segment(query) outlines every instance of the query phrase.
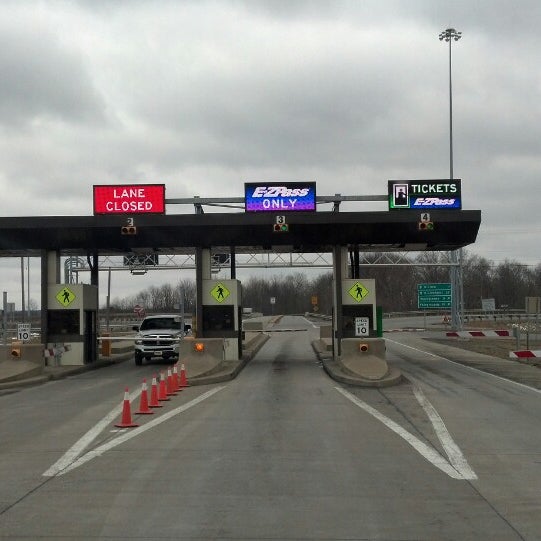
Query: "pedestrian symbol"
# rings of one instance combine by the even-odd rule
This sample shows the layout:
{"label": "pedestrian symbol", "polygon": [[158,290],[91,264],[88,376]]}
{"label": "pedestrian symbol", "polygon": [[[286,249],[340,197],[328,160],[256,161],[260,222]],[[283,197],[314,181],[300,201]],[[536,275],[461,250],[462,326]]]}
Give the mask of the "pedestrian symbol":
{"label": "pedestrian symbol", "polygon": [[64,287],[56,296],[56,298],[61,305],[65,307],[69,306],[75,299],[76,297],[74,293],[67,287]]}
{"label": "pedestrian symbol", "polygon": [[348,292],[349,294],[355,301],[360,302],[369,294],[369,291],[360,282],[356,282],[349,290]]}
{"label": "pedestrian symbol", "polygon": [[230,291],[222,284],[221,283],[217,283],[214,288],[210,291],[211,296],[218,302],[222,302],[230,295]]}

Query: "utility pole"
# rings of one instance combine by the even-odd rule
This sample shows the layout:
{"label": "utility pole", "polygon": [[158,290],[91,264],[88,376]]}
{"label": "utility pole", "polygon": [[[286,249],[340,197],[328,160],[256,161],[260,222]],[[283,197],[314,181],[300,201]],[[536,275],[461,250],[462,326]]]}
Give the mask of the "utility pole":
{"label": "utility pole", "polygon": [[[450,272],[451,289],[452,293],[451,322],[453,330],[458,330],[462,328],[463,317],[463,291],[462,268],[462,248],[450,252],[451,265]],[[439,34],[439,40],[444,41],[448,43],[449,57],[449,179],[454,180],[453,163],[453,116],[452,93],[452,41],[458,41],[462,36],[462,32],[458,31],[453,28],[448,28]]]}

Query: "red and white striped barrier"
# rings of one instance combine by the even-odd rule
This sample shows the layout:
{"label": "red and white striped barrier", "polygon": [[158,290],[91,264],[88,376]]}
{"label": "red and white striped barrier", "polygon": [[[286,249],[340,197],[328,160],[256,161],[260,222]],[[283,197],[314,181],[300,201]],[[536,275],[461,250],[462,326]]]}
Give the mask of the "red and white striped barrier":
{"label": "red and white striped barrier", "polygon": [[541,357],[541,350],[522,350],[520,351],[511,351],[509,355],[512,358],[530,358]]}
{"label": "red and white striped barrier", "polygon": [[477,331],[452,331],[446,332],[446,336],[451,337],[504,337],[508,337],[512,336],[509,330],[479,330]]}

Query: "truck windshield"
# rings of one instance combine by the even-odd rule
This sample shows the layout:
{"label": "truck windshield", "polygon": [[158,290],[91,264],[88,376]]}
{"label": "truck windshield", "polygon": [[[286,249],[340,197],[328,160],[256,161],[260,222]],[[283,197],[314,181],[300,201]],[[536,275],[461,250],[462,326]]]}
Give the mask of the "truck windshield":
{"label": "truck windshield", "polygon": [[179,318],[171,317],[164,317],[162,318],[155,318],[144,320],[141,325],[140,328],[141,331],[148,330],[161,330],[170,329],[181,330],[181,323]]}

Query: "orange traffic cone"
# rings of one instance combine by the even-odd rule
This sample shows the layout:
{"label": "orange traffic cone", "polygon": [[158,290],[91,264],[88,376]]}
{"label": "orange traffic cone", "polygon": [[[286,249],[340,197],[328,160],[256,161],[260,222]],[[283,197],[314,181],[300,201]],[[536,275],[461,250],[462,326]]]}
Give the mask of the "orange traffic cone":
{"label": "orange traffic cone", "polygon": [[177,394],[174,390],[174,385],[172,376],[172,372],[170,368],[169,367],[167,371],[166,392],[167,396],[172,396]]}
{"label": "orange traffic cone", "polygon": [[181,365],[179,386],[181,389],[189,386],[186,375],[185,367],[183,363]]}
{"label": "orange traffic cone", "polygon": [[158,387],[156,378],[155,374],[152,379],[151,394],[151,396],[149,406],[151,408],[157,408],[162,407],[164,406],[159,403],[158,396]]}
{"label": "orange traffic cone", "polygon": [[140,425],[133,423],[131,416],[131,410],[129,396],[128,388],[126,387],[124,397],[122,414],[122,418],[120,423],[115,424],[116,427],[125,428],[136,427]]}
{"label": "orange traffic cone", "polygon": [[172,373],[172,377],[173,391],[176,393],[180,392],[181,390],[179,386],[179,379],[177,367],[177,363],[173,366]]}
{"label": "orange traffic cone", "polygon": [[146,379],[144,379],[142,384],[142,388],[140,397],[140,401],[139,410],[134,413],[138,414],[153,414],[154,412],[150,410],[149,405]]}
{"label": "orange traffic cone", "polygon": [[161,372],[160,377],[159,389],[158,398],[159,401],[168,401],[171,399],[167,397],[166,384],[165,377],[163,372]]}

